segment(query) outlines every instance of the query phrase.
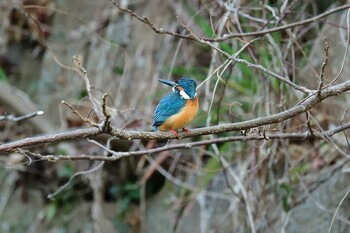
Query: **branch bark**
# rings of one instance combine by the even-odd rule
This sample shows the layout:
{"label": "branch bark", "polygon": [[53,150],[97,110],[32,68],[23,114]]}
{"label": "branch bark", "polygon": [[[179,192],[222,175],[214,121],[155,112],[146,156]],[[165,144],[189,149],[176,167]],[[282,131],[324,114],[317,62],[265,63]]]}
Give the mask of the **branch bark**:
{"label": "branch bark", "polygon": [[321,139],[325,137],[330,137],[336,134],[344,131],[350,128],[350,122],[334,129],[322,132],[316,134],[309,131],[298,133],[275,133],[263,135],[259,134],[255,135],[243,136],[235,136],[218,138],[198,141],[197,142],[183,143],[171,145],[139,151],[121,152],[113,152],[112,156],[106,157],[107,156],[84,155],[43,155],[35,153],[25,150],[20,150],[21,153],[25,153],[27,155],[54,162],[61,160],[89,160],[110,161],[114,161],[119,159],[123,157],[132,156],[148,155],[170,150],[179,149],[189,149],[200,146],[218,143],[233,142],[239,141],[244,142],[258,140],[275,140],[288,139],[292,140],[299,141],[310,139]]}
{"label": "branch bark", "polygon": [[[179,138],[193,137],[202,135],[217,134],[254,128],[275,123],[279,123],[308,111],[320,102],[325,99],[333,96],[337,96],[345,92],[350,90],[350,81],[345,81],[345,82],[326,88],[319,92],[308,96],[304,100],[293,107],[280,113],[241,122],[221,125],[209,127],[199,128],[191,130],[189,134],[183,133],[179,133]],[[65,132],[28,138],[0,145],[0,152],[9,152],[24,147],[48,143],[56,142],[81,138],[92,137],[101,134],[108,134],[116,137],[120,139],[133,140],[133,139],[152,140],[156,140],[177,139],[173,134],[168,132],[160,133],[141,131],[135,131],[119,129],[113,127],[107,131],[105,127],[89,127],[91,128],[81,129]]]}

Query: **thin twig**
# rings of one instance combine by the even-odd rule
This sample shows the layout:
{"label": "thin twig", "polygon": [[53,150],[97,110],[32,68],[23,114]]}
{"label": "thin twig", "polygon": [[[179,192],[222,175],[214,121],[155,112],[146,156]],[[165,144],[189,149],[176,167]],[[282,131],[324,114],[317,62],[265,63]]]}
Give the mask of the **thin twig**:
{"label": "thin twig", "polygon": [[[345,157],[349,159],[350,159],[350,155],[343,150],[336,144],[332,138],[327,135],[322,135],[323,139],[336,149],[337,153],[338,152]],[[314,122],[317,127],[319,128],[320,132],[323,132],[324,131],[322,127],[318,122],[317,120],[312,117],[312,115],[310,115]],[[341,128],[341,124],[339,127]]]}
{"label": "thin twig", "polygon": [[345,50],[342,63],[339,71],[335,78],[325,87],[328,87],[332,85],[338,80],[342,73],[344,69],[347,58],[348,51],[350,42],[350,8],[347,13],[347,19],[346,17],[347,27],[347,42],[345,48]]}
{"label": "thin twig", "polygon": [[[344,120],[348,110],[347,108],[344,112],[340,122],[340,126],[343,126]],[[350,149],[350,145],[349,140],[347,134],[343,131],[344,136],[346,140],[348,148],[349,151]]]}
{"label": "thin twig", "polygon": [[329,50],[329,44],[326,38],[327,37],[324,37],[325,49],[324,47],[325,54],[325,58],[324,56],[323,62],[321,67],[320,78],[319,84],[317,90],[318,88],[318,92],[320,92],[323,87],[324,83],[324,74],[325,68],[328,62]]}
{"label": "thin twig", "polygon": [[[248,194],[242,183],[238,177],[235,173],[233,169],[228,169],[228,171],[231,176],[235,181],[238,187],[241,192],[242,193],[246,208],[248,218],[248,222],[252,233],[255,233],[256,231],[253,215],[252,210],[250,206],[251,204],[248,199]],[[222,162],[225,167],[229,166],[229,164],[225,159],[224,157],[221,157]]]}
{"label": "thin twig", "polygon": [[307,121],[307,126],[309,131],[312,136],[314,135],[313,130],[311,126],[310,119],[311,121],[311,118],[308,111],[304,112],[306,113]]}
{"label": "thin twig", "polygon": [[98,124],[91,120],[87,118],[82,116],[77,110],[73,108],[73,106],[69,104],[62,100],[61,103],[68,107],[73,113],[83,121],[88,124],[95,127],[98,127]]}
{"label": "thin twig", "polygon": [[71,176],[70,177],[68,181],[63,185],[59,187],[56,191],[47,195],[47,198],[50,199],[54,198],[56,195],[60,193],[68,187],[72,182],[74,178],[81,175],[85,175],[96,171],[97,170],[102,167],[102,166],[105,162],[103,161],[96,166],[87,170],[83,171],[76,172],[76,173]]}
{"label": "thin twig", "polygon": [[18,122],[16,123],[38,116],[42,115],[45,113],[42,111],[38,111],[30,113],[20,116],[8,115],[4,115],[0,116],[0,121],[7,121]]}
{"label": "thin twig", "polygon": [[80,69],[83,74],[83,78],[85,83],[86,89],[89,99],[89,100],[93,107],[93,109],[96,115],[99,119],[101,121],[103,120],[103,116],[98,107],[99,106],[92,94],[92,89],[87,73],[86,69],[83,67],[79,58],[76,54],[75,56],[74,54],[73,59],[78,65]]}
{"label": "thin twig", "polygon": [[338,212],[340,207],[344,201],[347,196],[349,195],[350,191],[350,189],[348,189],[348,190],[339,203],[333,215],[331,223],[329,227],[328,233],[332,232],[331,231],[332,226],[337,215],[337,211]]}

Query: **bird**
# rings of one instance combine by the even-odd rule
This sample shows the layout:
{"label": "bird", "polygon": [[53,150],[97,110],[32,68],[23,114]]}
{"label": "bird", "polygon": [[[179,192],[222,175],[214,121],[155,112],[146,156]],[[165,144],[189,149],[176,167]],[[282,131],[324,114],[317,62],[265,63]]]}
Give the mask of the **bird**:
{"label": "bird", "polygon": [[190,131],[184,127],[191,123],[197,114],[199,106],[198,99],[196,91],[196,82],[189,78],[181,78],[174,82],[169,80],[159,79],[161,83],[168,85],[172,87],[172,92],[163,97],[159,102],[154,112],[154,117],[153,126],[155,132],[162,131],[170,131],[178,138],[177,130],[180,129],[188,135]]}

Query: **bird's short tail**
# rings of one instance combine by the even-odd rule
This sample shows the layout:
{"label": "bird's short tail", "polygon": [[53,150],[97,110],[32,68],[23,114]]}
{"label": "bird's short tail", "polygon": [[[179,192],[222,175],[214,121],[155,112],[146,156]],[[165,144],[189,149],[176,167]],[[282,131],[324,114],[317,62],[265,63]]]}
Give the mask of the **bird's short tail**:
{"label": "bird's short tail", "polygon": [[153,126],[155,132],[159,131],[158,130],[158,126],[153,125],[155,126]]}

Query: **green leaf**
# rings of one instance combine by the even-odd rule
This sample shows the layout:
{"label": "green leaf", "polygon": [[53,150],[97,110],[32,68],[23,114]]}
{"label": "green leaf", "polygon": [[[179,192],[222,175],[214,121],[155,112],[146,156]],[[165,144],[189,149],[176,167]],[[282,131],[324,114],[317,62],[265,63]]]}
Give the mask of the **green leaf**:
{"label": "green leaf", "polygon": [[2,68],[0,66],[0,81],[4,83],[9,83],[8,78],[6,74]]}
{"label": "green leaf", "polygon": [[64,166],[59,169],[58,172],[57,171],[59,177],[71,177],[74,173],[74,168],[72,162],[69,161],[65,163]]}
{"label": "green leaf", "polygon": [[49,222],[53,219],[57,211],[57,203],[56,201],[52,201],[48,206],[46,212],[46,220]]}
{"label": "green leaf", "polygon": [[290,206],[288,202],[288,197],[287,195],[283,195],[282,198],[282,206],[284,211],[287,212],[290,210]]}
{"label": "green leaf", "polygon": [[118,206],[117,212],[118,216],[124,218],[128,211],[130,206],[130,199],[128,198],[121,198],[117,203],[117,208]]}
{"label": "green leaf", "polygon": [[214,33],[211,26],[207,20],[207,19],[202,16],[194,9],[189,5],[187,5],[186,8],[190,15],[193,16],[194,20],[197,24],[202,30],[207,37],[213,37]]}
{"label": "green leaf", "polygon": [[198,183],[198,187],[202,188],[203,189],[207,187],[212,180],[217,174],[221,166],[220,161],[216,158],[213,157],[209,159],[205,165],[203,171],[204,169],[204,175],[200,177]]}

